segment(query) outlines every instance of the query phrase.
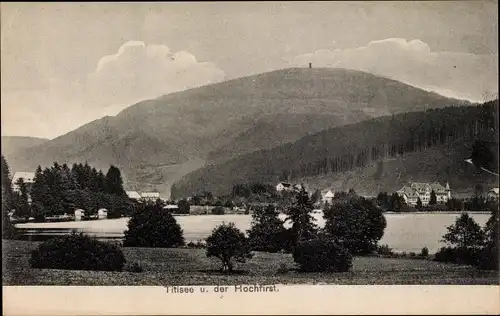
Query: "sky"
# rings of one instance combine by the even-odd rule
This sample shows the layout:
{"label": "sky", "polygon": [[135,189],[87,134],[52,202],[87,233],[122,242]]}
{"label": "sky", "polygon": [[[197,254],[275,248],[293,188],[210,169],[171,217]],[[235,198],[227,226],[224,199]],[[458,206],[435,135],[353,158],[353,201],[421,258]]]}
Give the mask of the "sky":
{"label": "sky", "polygon": [[419,2],[278,2],[68,3],[1,3],[1,121],[2,135],[54,138],[105,115],[115,115],[121,110],[141,100],[216,82],[289,67],[306,67],[310,61],[314,67],[338,67],[356,69],[395,79],[424,89],[452,97],[479,102],[498,94],[498,11],[496,1]]}

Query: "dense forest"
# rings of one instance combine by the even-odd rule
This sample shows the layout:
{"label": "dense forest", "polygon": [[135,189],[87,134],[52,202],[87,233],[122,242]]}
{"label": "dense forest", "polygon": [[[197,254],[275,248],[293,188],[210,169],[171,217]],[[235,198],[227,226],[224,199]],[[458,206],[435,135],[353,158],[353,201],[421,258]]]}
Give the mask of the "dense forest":
{"label": "dense forest", "polygon": [[[318,155],[314,161],[310,156],[295,163],[291,167],[281,171],[280,180],[293,180],[308,176],[313,176],[330,172],[342,172],[358,167],[363,167],[372,162],[382,159],[388,159],[414,152],[424,151],[428,148],[449,143],[458,140],[473,140],[476,147],[485,147],[493,149],[492,155],[497,157],[498,145],[498,102],[489,102],[475,107],[450,107],[442,109],[432,109],[425,112],[407,113],[384,119],[374,119],[367,122],[362,129],[356,128],[357,124],[344,129],[339,128],[333,136],[330,131],[319,133],[315,139],[321,139],[321,143],[309,143],[317,148],[306,149],[309,153],[313,151]],[[498,170],[497,160],[492,157],[484,157],[489,170]],[[332,149],[343,154],[332,154]],[[323,147],[327,152],[320,154]],[[332,147],[328,142],[335,142]]]}
{"label": "dense forest", "polygon": [[489,154],[482,157],[489,169],[498,172],[498,99],[475,106],[461,106],[438,109],[430,109],[424,112],[413,112],[371,119],[363,122],[330,129],[272,149],[259,151],[233,159],[223,164],[207,166],[187,175],[172,187],[172,197],[187,196],[205,189],[220,194],[228,194],[235,183],[291,181],[297,182],[301,179],[332,173],[338,173],[365,166],[373,162],[390,159],[396,159],[409,153],[424,152],[428,149],[454,143],[472,144],[470,150],[471,155],[474,148],[486,148]]}
{"label": "dense forest", "polygon": [[44,221],[46,217],[57,215],[72,214],[77,209],[83,209],[87,217],[97,214],[98,210],[102,208],[108,210],[108,217],[118,217],[130,213],[134,207],[124,191],[120,170],[112,165],[106,174],[86,164],[74,164],[71,168],[65,164],[60,165],[56,162],[49,168],[43,169],[39,166],[36,170],[34,180],[30,191],[22,178],[15,183],[19,188],[19,192],[12,192],[8,165],[2,155],[2,172],[6,175],[1,183],[7,196],[3,200],[6,212],[15,208],[15,216],[19,218],[34,217],[36,221]]}

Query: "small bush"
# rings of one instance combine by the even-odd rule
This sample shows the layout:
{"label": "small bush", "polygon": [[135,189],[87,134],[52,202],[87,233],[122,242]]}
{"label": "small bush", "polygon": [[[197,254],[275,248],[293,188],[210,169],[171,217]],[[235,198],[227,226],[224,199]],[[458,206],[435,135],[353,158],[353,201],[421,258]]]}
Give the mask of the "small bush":
{"label": "small bush", "polygon": [[120,212],[112,211],[108,211],[106,215],[106,218],[109,219],[114,219],[121,218],[121,214]]}
{"label": "small bush", "polygon": [[195,248],[200,249],[206,248],[206,244],[202,241],[197,241],[195,244]]}
{"label": "small bush", "polygon": [[314,239],[307,241],[298,243],[294,250],[293,255],[294,260],[299,266],[302,271],[307,272],[320,272],[324,271],[333,272],[347,272],[352,266],[352,255],[345,249],[331,241],[320,239]]}
{"label": "small bush", "polygon": [[289,270],[286,264],[283,263],[282,262],[276,272],[276,274],[286,274]]}
{"label": "small bush", "polygon": [[197,241],[196,243],[192,241],[191,241],[186,245],[188,249],[189,248],[194,249],[199,249],[206,248],[205,242],[204,244],[202,241]]}
{"label": "small bush", "polygon": [[133,263],[133,264],[128,267],[127,268],[126,270],[130,272],[136,273],[140,273],[143,272],[143,268],[136,262]]}
{"label": "small bush", "polygon": [[479,261],[479,255],[478,251],[474,249],[462,248],[442,247],[435,255],[434,260],[439,262],[460,264],[471,265],[477,265]]}
{"label": "small bush", "polygon": [[224,215],[225,213],[225,211],[223,207],[221,206],[217,206],[213,208],[212,211],[211,211],[213,215]]}
{"label": "small bush", "polygon": [[427,247],[423,247],[421,250],[420,256],[423,257],[428,257],[429,255],[429,251]]}
{"label": "small bush", "polygon": [[3,214],[2,223],[2,239],[15,239],[17,236],[17,230],[8,215],[4,212]]}
{"label": "small bush", "polygon": [[455,261],[455,252],[453,248],[449,247],[443,247],[435,254],[434,259],[435,261],[442,262],[450,263]]}
{"label": "small bush", "polygon": [[379,255],[388,256],[392,255],[394,254],[392,250],[388,245],[382,245],[377,247],[377,252]]}
{"label": "small bush", "polygon": [[128,223],[128,229],[125,233],[124,247],[164,247],[162,248],[178,247],[184,245],[183,231],[177,221],[169,212],[165,212],[160,205],[147,205],[144,210],[139,210],[134,213]]}
{"label": "small bush", "polygon": [[73,233],[69,235],[53,238],[44,242],[35,250],[31,253],[30,264],[33,268],[57,269],[78,270],[111,271],[121,271],[125,263],[125,259],[121,249],[115,245],[99,241],[95,238],[80,234]]}
{"label": "small bush", "polygon": [[479,252],[478,257],[478,268],[484,270],[499,270],[499,259],[498,248],[489,247],[485,247],[484,249]]}
{"label": "small bush", "polygon": [[417,256],[415,252],[409,252],[408,256],[409,254],[409,257],[413,258]]}

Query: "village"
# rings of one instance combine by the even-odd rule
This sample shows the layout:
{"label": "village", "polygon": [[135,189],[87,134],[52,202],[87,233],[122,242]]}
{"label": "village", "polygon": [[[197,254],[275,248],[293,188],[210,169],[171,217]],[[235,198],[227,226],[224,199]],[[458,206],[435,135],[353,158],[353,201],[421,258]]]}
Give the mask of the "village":
{"label": "village", "polygon": [[[463,205],[457,210],[464,210],[464,204],[473,200],[474,197],[464,198],[454,198],[448,181],[444,186],[437,182],[431,183],[411,182],[404,185],[395,192],[380,192],[378,196],[364,196],[364,198],[373,200],[387,212],[401,212],[402,206],[406,206],[405,212],[416,212],[421,211],[426,207],[432,207],[426,211],[457,211],[455,202],[451,208],[447,207],[453,200]],[[161,196],[159,192],[151,191],[140,192],[136,191],[125,191],[128,198],[132,203],[147,204],[160,204],[163,210],[179,216],[196,215],[250,214],[255,205],[263,205],[276,202],[276,199],[265,200],[258,203],[252,203],[248,201],[240,201],[236,206],[234,201],[227,197],[218,198],[213,196],[200,198],[191,196],[177,201],[173,201]],[[275,193],[279,196],[289,196],[304,188],[313,200],[316,208],[322,210],[332,204],[337,194],[343,194],[342,190],[334,188],[312,189],[299,184],[280,182],[275,185]],[[73,212],[46,217],[46,221],[91,220],[106,219],[108,211],[102,208],[93,211],[91,215],[86,216],[86,210],[76,207]],[[35,173],[23,171],[14,173],[12,180],[13,191],[19,193],[20,189],[19,182],[23,183],[26,187],[28,195],[28,203],[31,203],[30,191],[35,180]],[[486,201],[498,201],[499,193],[499,188],[490,188],[486,193],[480,192],[478,196]],[[13,209],[9,214],[12,221],[19,222],[20,218],[16,217],[16,213]],[[387,206],[388,200],[393,199],[399,196],[399,205],[391,201]],[[26,221],[34,221],[33,216]],[[386,200],[384,205],[384,195]]]}

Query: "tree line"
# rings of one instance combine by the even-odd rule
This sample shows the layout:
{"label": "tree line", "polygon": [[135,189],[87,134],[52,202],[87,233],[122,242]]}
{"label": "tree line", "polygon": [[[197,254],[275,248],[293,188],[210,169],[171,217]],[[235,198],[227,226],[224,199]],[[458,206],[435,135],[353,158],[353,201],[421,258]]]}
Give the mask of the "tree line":
{"label": "tree line", "polygon": [[[469,150],[484,164],[490,165],[493,171],[498,168],[495,157],[498,157],[498,99],[478,106],[454,106],[422,112],[411,112],[374,118],[357,123],[328,129],[313,135],[308,135],[292,143],[286,143],[271,149],[261,150],[236,157],[223,163],[195,170],[177,181],[172,187],[172,196],[185,197],[208,187],[216,195],[230,194],[234,184],[242,181],[249,182],[275,183],[279,181],[290,182],[297,182],[302,178],[350,170],[358,166],[366,166],[371,163],[381,163],[384,158],[394,159],[398,156],[431,148],[449,147],[455,152]],[[438,170],[443,173],[448,170]]]}
{"label": "tree line", "polygon": [[107,209],[109,218],[119,217],[123,214],[129,213],[133,207],[125,192],[120,170],[112,164],[106,174],[87,164],[73,164],[71,168],[66,164],[61,165],[56,162],[51,166],[43,169],[39,165],[35,172],[34,180],[30,190],[22,178],[15,183],[19,188],[18,192],[13,192],[9,168],[6,160],[2,155],[2,208],[8,212],[15,209],[15,216],[22,218],[34,217],[36,221],[42,221],[49,216],[72,214],[77,209],[83,209],[87,218],[97,213],[99,209]]}
{"label": "tree line", "polygon": [[[498,146],[498,99],[473,107],[449,107],[441,109],[432,109],[425,112],[400,114],[384,120],[375,119],[366,125],[367,131],[353,131],[351,142],[355,144],[344,143],[345,134],[336,139],[335,134],[331,141],[345,144],[341,155],[330,155],[327,149],[324,154],[318,153],[319,158],[303,163],[296,164],[291,168],[281,169],[279,176],[280,180],[294,180],[303,177],[348,171],[359,167],[363,167],[374,161],[396,157],[410,153],[423,151],[429,148],[451,143],[457,140],[470,140],[475,141],[475,147],[484,147],[491,151],[491,144]],[[494,170],[498,169],[495,158],[499,156],[492,151],[489,156],[482,153],[481,158],[486,158],[485,165]],[[322,132],[325,147],[329,147],[328,132]],[[375,128],[385,131],[385,133],[377,132]],[[352,141],[362,138],[360,142]],[[366,133],[370,130],[374,133]]]}

